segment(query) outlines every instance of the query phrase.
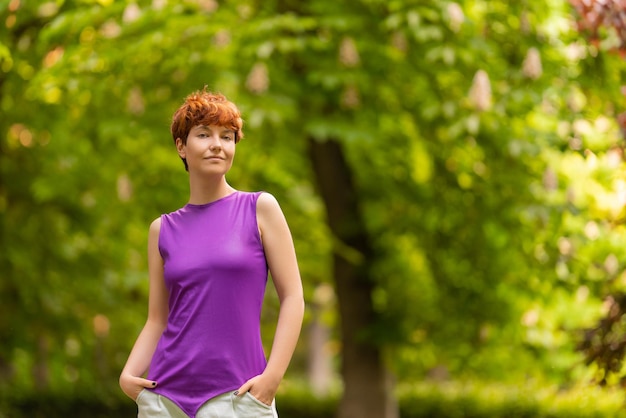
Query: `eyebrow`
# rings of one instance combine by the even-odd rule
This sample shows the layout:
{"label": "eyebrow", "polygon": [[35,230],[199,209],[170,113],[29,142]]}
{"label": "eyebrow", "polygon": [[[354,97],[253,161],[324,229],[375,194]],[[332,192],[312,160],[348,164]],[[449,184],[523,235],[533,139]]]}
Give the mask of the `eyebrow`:
{"label": "eyebrow", "polygon": [[[196,129],[201,130],[212,132],[212,129],[207,125],[198,125],[196,128]],[[219,127],[224,129],[221,130],[221,133],[235,133],[235,130],[230,128],[223,127]]]}

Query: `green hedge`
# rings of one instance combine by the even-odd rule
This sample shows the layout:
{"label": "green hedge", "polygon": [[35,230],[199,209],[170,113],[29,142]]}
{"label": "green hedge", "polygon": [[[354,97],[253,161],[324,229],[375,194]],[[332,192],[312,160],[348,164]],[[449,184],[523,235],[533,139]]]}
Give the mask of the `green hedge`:
{"label": "green hedge", "polygon": [[[459,384],[432,385],[431,384],[402,385],[398,390],[398,396],[401,418],[609,418],[626,418],[624,407],[624,396],[621,392],[590,387],[560,391],[554,388],[540,389],[509,387],[495,385]],[[5,396],[0,404],[0,418],[103,418],[136,416],[136,407],[132,402],[121,397],[106,401],[79,397],[43,395],[33,398],[8,400]],[[319,399],[306,390],[292,387],[282,390],[277,402],[280,418],[332,418],[337,408],[338,396],[331,396]]]}
{"label": "green hedge", "polygon": [[434,385],[420,384],[399,387],[398,394],[401,413],[401,418],[422,418],[431,417],[454,418],[592,418],[617,418],[626,417],[623,391],[614,389],[603,389],[592,386],[563,390],[554,387],[544,388],[475,383],[460,384],[456,383]]}

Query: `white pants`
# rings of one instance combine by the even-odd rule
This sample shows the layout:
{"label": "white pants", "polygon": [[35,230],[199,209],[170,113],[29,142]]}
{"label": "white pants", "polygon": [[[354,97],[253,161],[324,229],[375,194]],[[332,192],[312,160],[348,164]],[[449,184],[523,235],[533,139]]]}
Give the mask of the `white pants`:
{"label": "white pants", "polygon": [[[253,397],[249,392],[241,396],[235,396],[233,391],[214,397],[201,406],[195,417],[198,418],[278,418],[274,401],[270,407],[264,404]],[[136,401],[138,406],[138,418],[190,418],[179,407],[166,397],[144,389],[140,393]]]}

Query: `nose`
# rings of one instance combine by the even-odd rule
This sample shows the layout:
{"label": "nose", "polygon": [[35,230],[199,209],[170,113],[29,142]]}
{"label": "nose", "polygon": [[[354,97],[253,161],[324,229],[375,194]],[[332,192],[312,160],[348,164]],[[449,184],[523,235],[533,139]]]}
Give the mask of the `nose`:
{"label": "nose", "polygon": [[214,135],[212,136],[211,136],[209,144],[209,149],[213,151],[216,150],[221,150],[221,142],[218,135]]}

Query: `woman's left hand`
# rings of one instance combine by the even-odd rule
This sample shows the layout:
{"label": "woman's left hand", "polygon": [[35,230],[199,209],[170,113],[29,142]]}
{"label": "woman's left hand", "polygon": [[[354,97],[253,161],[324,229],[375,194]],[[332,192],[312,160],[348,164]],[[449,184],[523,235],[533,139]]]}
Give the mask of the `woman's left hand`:
{"label": "woman's left hand", "polygon": [[269,406],[273,402],[277,390],[278,384],[273,382],[274,379],[272,379],[264,374],[260,374],[250,379],[241,386],[236,392],[236,396],[242,396],[247,392],[248,392],[259,401]]}

